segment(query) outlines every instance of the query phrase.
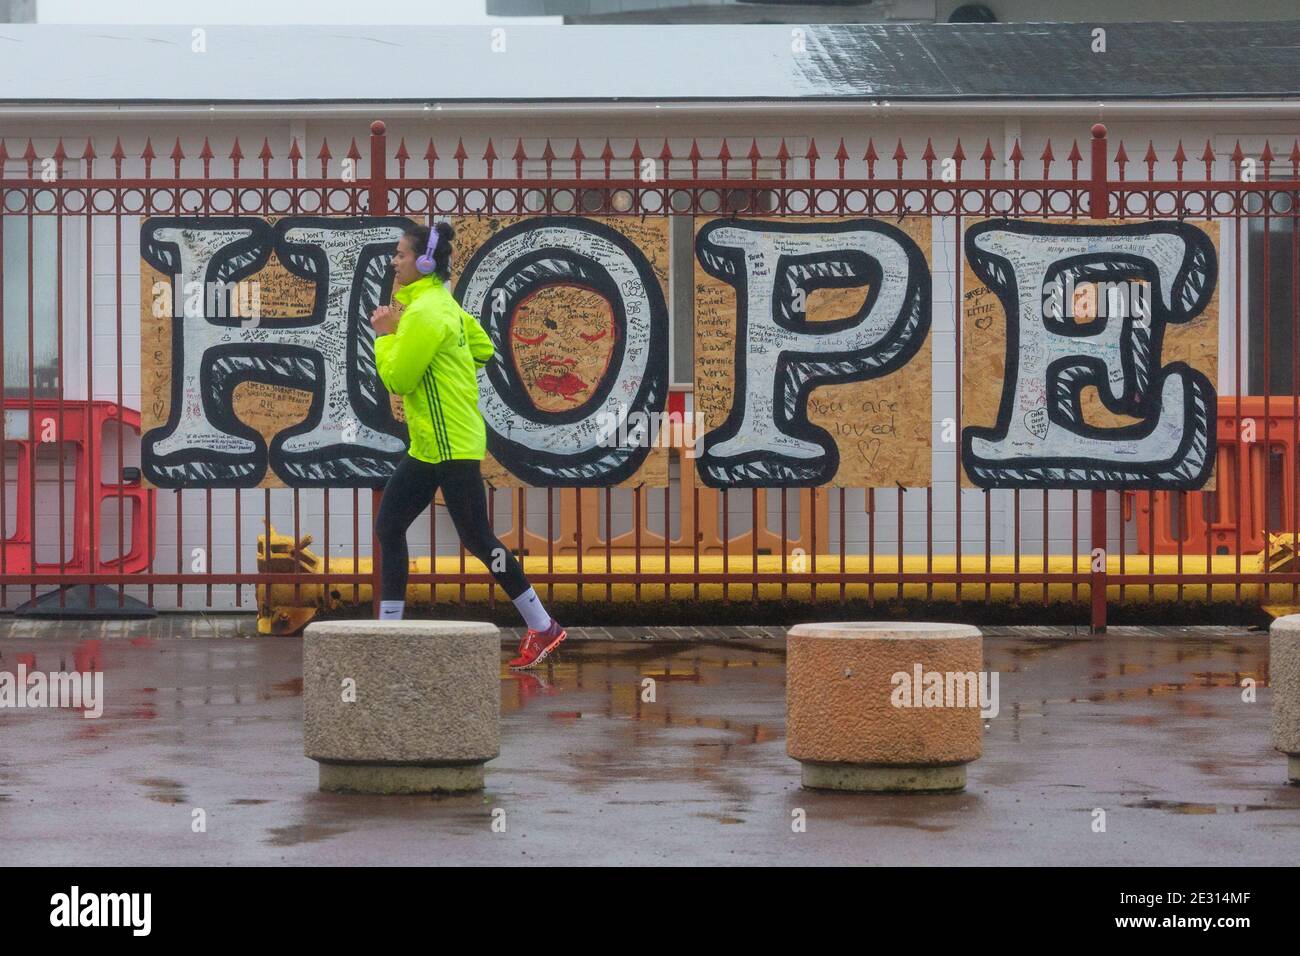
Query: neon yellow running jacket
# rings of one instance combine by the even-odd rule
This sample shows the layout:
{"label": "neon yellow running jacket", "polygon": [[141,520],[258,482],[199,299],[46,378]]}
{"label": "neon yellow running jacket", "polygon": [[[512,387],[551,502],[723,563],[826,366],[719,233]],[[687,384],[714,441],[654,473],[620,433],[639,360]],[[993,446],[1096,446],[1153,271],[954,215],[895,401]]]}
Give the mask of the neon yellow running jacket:
{"label": "neon yellow running jacket", "polygon": [[375,362],[381,380],[390,393],[401,395],[410,438],[409,455],[431,464],[453,459],[484,459],[486,448],[486,426],[478,407],[479,395],[477,372],[494,355],[494,346],[477,320],[460,306],[437,275],[427,275],[397,290],[392,297],[405,306],[394,334],[378,336],[375,341]]}

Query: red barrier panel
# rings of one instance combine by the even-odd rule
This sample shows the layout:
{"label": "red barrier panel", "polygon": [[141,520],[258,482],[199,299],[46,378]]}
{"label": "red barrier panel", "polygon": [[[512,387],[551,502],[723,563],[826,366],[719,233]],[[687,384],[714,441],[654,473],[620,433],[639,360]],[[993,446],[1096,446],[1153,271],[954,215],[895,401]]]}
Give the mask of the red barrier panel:
{"label": "red barrier panel", "polygon": [[[14,532],[3,541],[5,573],[141,573],[151,564],[156,525],[153,490],[143,487],[138,478],[131,482],[107,483],[102,480],[104,435],[107,425],[118,422],[140,434],[140,413],[106,401],[93,402],[50,399],[8,399],[4,404],[6,420],[5,445],[17,448]],[[74,507],[70,516],[73,532],[72,556],[68,561],[46,563],[33,560],[33,523],[33,503],[35,472],[34,459],[38,446],[51,444],[75,447]],[[120,498],[123,511],[132,503],[129,536],[130,549],[118,558],[100,560],[101,511],[105,500]],[[53,536],[43,532],[42,540],[51,540]]]}
{"label": "red barrier panel", "polygon": [[1213,492],[1125,492],[1123,519],[1135,519],[1138,549],[1143,554],[1176,554],[1180,550],[1186,554],[1215,554],[1258,553],[1265,548],[1265,532],[1300,531],[1296,518],[1298,432],[1294,397],[1285,395],[1266,398],[1259,396],[1219,396],[1215,485]]}

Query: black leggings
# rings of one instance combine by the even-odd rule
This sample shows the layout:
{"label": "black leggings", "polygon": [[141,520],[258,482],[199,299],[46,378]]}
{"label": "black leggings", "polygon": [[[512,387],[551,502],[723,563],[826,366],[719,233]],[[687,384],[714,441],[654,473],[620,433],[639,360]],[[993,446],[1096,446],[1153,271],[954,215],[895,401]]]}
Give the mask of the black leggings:
{"label": "black leggings", "polygon": [[441,487],[448,512],[465,548],[487,567],[512,600],[526,592],[530,586],[517,559],[496,537],[489,523],[485,491],[478,460],[452,460],[430,465],[407,454],[388,481],[376,519],[376,532],[381,548],[382,601],[400,601],[405,599],[409,567],[406,533],[413,522],[430,505],[437,490]]}

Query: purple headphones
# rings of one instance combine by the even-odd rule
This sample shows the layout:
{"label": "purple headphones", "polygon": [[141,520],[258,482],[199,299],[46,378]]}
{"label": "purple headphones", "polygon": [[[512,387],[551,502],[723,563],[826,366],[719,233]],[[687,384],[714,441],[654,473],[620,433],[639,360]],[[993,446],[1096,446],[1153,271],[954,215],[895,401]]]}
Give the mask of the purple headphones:
{"label": "purple headphones", "polygon": [[425,253],[416,260],[416,267],[419,272],[426,275],[432,273],[436,268],[433,257],[439,238],[436,226],[431,226],[429,239]]}

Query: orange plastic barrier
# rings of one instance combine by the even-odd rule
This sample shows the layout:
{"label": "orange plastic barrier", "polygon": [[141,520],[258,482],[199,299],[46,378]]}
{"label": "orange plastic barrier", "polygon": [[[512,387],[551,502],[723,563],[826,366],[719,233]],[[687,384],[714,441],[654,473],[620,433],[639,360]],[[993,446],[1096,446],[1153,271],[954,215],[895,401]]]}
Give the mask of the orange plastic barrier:
{"label": "orange plastic barrier", "polygon": [[1265,548],[1265,530],[1274,532],[1296,530],[1297,426],[1293,396],[1269,396],[1267,410],[1263,396],[1219,396],[1217,437],[1218,447],[1214,491],[1189,492],[1125,492],[1123,496],[1123,519],[1134,519],[1139,551],[1145,554],[1176,554],[1180,548],[1184,554],[1215,554],[1258,553]]}
{"label": "orange plastic barrier", "polygon": [[[5,573],[139,573],[149,568],[155,537],[156,515],[153,506],[154,490],[143,487],[138,477],[131,482],[111,483],[102,482],[105,427],[119,420],[119,407],[113,402],[9,399],[4,402],[5,420],[4,445],[17,447],[17,471],[15,477],[15,520],[11,535],[3,540]],[[71,521],[73,533],[72,556],[67,562],[33,562],[33,536],[32,517],[34,458],[39,444],[72,445],[76,451],[74,471],[74,507],[66,520]],[[114,559],[100,560],[100,515],[104,501],[120,497],[124,511],[132,502],[129,534],[130,551]],[[121,424],[140,433],[140,412],[122,407],[120,414]],[[59,535],[44,519],[41,541],[52,541]],[[109,534],[116,542],[116,527]]]}

